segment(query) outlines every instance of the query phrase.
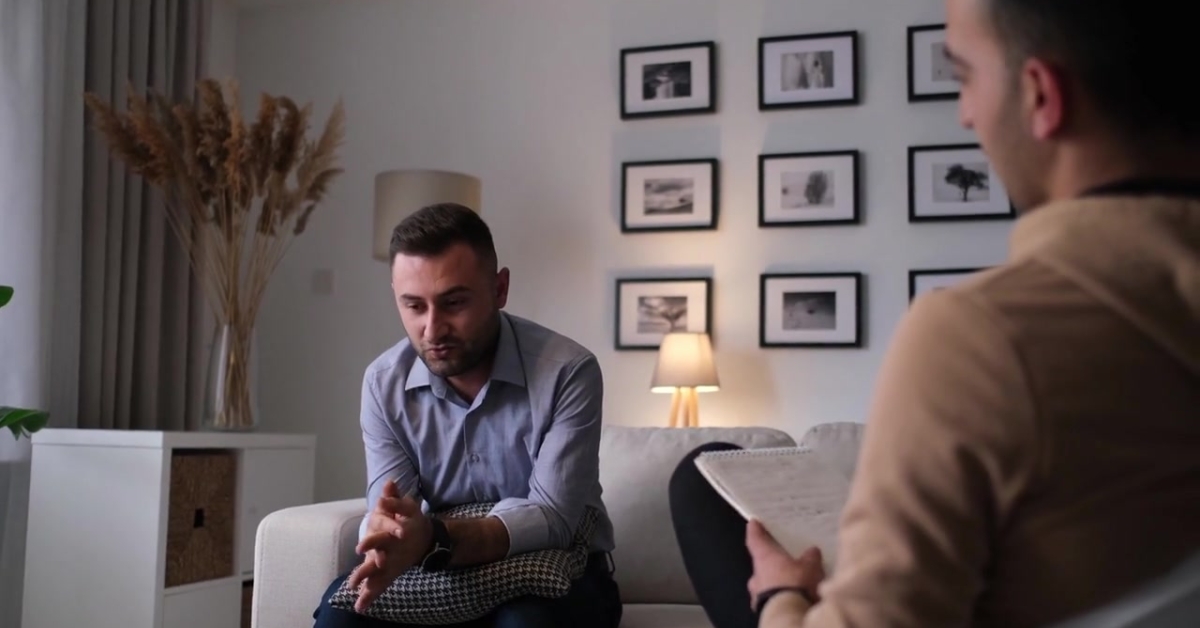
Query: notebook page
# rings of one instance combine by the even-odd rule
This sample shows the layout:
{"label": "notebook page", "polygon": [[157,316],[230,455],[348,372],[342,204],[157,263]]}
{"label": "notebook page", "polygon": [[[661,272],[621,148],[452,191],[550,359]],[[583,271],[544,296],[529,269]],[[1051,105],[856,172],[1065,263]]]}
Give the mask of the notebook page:
{"label": "notebook page", "polygon": [[819,454],[808,450],[793,449],[789,451],[764,451],[758,456],[754,450],[746,450],[733,455],[701,455],[695,462],[714,485],[719,484],[718,492],[746,517],[758,519],[791,555],[797,556],[814,544],[821,549],[827,568],[835,562],[838,521],[849,491],[849,479],[824,462]]}

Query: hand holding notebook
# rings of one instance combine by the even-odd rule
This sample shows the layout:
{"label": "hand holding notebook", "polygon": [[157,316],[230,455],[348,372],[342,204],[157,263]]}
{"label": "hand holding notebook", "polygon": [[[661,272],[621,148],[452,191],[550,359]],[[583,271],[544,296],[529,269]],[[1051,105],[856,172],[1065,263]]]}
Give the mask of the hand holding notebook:
{"label": "hand holding notebook", "polygon": [[812,545],[821,549],[826,571],[830,572],[836,558],[838,521],[849,492],[850,478],[826,461],[820,453],[805,448],[789,447],[713,452],[706,452],[696,458],[695,463],[701,473],[721,496],[745,518],[759,520],[790,555],[797,557]]}

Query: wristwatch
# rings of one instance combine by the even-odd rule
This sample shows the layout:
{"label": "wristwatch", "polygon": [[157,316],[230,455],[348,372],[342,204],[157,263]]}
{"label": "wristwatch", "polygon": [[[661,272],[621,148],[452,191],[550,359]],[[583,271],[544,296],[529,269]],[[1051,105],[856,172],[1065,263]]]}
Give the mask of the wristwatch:
{"label": "wristwatch", "polygon": [[431,548],[421,562],[422,569],[429,571],[442,571],[449,565],[453,551],[453,543],[445,523],[436,517],[429,517],[432,529],[432,539]]}

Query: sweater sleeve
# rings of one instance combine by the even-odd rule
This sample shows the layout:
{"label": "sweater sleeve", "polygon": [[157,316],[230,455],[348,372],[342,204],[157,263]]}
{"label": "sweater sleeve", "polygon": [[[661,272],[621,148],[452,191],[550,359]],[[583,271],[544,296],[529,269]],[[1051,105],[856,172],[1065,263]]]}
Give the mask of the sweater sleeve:
{"label": "sweater sleeve", "polygon": [[799,626],[809,628],[955,628],[970,624],[975,602],[983,587],[993,541],[1017,499],[1038,469],[1034,406],[1019,355],[1002,319],[967,293],[945,290],[919,297],[897,331],[879,375],[851,493],[840,524],[838,562],[821,590],[822,601],[807,612],[776,612],[760,628]]}

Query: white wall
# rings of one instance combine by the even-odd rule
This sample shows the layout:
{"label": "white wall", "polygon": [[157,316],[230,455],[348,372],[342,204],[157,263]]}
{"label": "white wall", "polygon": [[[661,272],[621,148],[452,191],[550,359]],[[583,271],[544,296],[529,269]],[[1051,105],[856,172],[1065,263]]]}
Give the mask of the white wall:
{"label": "white wall", "polygon": [[[906,147],[913,144],[973,141],[973,134],[958,128],[954,103],[907,104],[905,94],[905,27],[942,20],[941,3],[934,0],[491,0],[363,1],[243,10],[238,18],[237,68],[246,96],[265,90],[313,102],[321,121],[338,97],[346,103],[349,122],[345,175],[277,273],[260,321],[261,397],[265,428],[319,433],[318,498],[359,496],[363,481],[361,442],[356,422],[361,373],[369,360],[403,335],[391,301],[386,265],[370,259],[373,174],[403,167],[449,168],[478,174],[484,182],[484,214],[494,229],[502,262],[512,268],[514,280],[510,309],[571,335],[598,353],[605,371],[608,423],[663,425],[670,397],[647,392],[654,353],[613,351],[613,282],[616,276],[702,270],[714,277],[714,335],[723,390],[701,398],[701,420],[708,425],[770,425],[798,434],[816,422],[863,419],[878,366],[895,325],[907,306],[907,270],[914,267],[990,265],[1003,259],[1009,224],[910,225],[906,221]],[[867,346],[859,350],[758,349],[758,274],[775,270],[864,272],[867,276]],[[759,153],[844,148],[864,151],[865,224],[854,227],[758,230],[755,162]],[[756,39],[761,36],[860,29],[864,104],[850,108],[759,112],[756,103]],[[722,159],[721,218],[717,232],[623,235],[619,231],[619,164],[623,160],[713,156]],[[618,50],[623,47],[712,39],[718,43],[720,112],[713,116],[622,122],[618,115]],[[334,295],[317,295],[309,288],[313,272],[321,268],[335,271]]]}

